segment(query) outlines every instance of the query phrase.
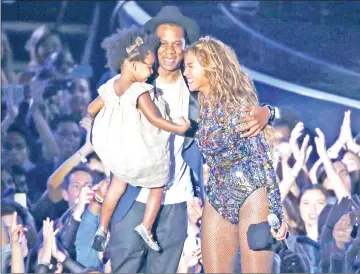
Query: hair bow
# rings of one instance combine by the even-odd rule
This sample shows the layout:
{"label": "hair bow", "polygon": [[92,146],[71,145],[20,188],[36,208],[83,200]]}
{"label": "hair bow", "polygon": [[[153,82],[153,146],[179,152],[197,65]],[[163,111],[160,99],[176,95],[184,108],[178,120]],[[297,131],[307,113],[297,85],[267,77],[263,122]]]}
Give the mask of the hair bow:
{"label": "hair bow", "polygon": [[135,43],[132,45],[126,48],[126,52],[129,54],[133,51],[138,47],[144,43],[141,37],[138,36],[135,40]]}

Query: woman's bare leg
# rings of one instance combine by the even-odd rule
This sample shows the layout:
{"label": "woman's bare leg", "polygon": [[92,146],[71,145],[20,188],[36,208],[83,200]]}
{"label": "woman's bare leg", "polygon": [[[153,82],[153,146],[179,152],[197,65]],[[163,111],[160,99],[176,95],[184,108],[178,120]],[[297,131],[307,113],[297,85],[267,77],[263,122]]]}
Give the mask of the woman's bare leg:
{"label": "woman's bare leg", "polygon": [[240,209],[239,234],[240,249],[241,259],[242,273],[271,273],[272,268],[273,256],[273,251],[254,251],[249,248],[247,238],[247,233],[248,229],[251,224],[255,224],[267,221],[267,217],[269,213],[269,204],[265,188],[259,188],[252,193],[245,201]]}
{"label": "woman's bare leg", "polygon": [[221,217],[217,211],[212,207],[208,201],[206,200],[203,212],[202,221],[202,238],[201,245],[203,264],[205,273],[233,273],[236,254],[239,247],[238,244],[238,226],[233,224]]}

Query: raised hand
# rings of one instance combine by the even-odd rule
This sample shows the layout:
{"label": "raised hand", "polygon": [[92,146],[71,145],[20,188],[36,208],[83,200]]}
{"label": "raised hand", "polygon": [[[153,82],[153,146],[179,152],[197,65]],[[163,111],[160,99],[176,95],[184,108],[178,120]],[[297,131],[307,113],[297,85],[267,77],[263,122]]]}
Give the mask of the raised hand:
{"label": "raised hand", "polygon": [[25,273],[24,259],[28,254],[27,242],[26,238],[24,234],[25,233],[23,232],[28,230],[22,226],[23,225],[17,224],[17,212],[14,212],[13,218],[11,226],[11,273]]}
{"label": "raised hand", "polygon": [[45,89],[48,84],[48,81],[44,80],[42,81],[33,81],[29,83],[30,93],[31,98],[34,100],[34,103],[42,105],[43,103],[44,105],[43,93]]}
{"label": "raised hand", "polygon": [[327,150],[326,146],[325,137],[322,131],[318,128],[316,128],[316,132],[318,135],[318,136],[314,138],[315,143],[318,154],[320,158],[328,157]]}
{"label": "raised hand", "polygon": [[7,112],[7,117],[8,117],[13,121],[15,120],[19,113],[19,106],[15,104],[14,99],[15,87],[13,86],[9,86],[9,88],[8,95],[6,100]]}
{"label": "raised hand", "polygon": [[295,159],[297,160],[300,150],[299,152],[299,147],[297,143],[297,141],[299,138],[303,133],[304,128],[304,124],[302,122],[298,122],[291,132],[289,141],[289,145],[290,145]]}
{"label": "raised hand", "polygon": [[344,214],[340,219],[335,225],[333,231],[333,236],[336,244],[338,248],[343,249],[344,249],[345,245],[345,243],[347,243],[351,242],[351,233],[353,228],[351,225],[350,218],[348,214]]}
{"label": "raised hand", "polygon": [[58,249],[57,244],[56,238],[55,236],[52,240],[51,245],[51,255],[60,263],[64,262],[66,258],[66,255]]}
{"label": "raised hand", "polygon": [[76,199],[75,204],[76,204],[73,213],[73,218],[74,216],[75,220],[80,221],[81,219],[81,217],[85,210],[86,206],[87,205],[92,202],[94,194],[95,194],[94,190],[93,190],[88,187],[83,187],[81,190],[81,191],[78,198]]}
{"label": "raised hand", "polygon": [[300,171],[304,166],[309,158],[310,155],[312,151],[312,146],[310,146],[308,147],[309,140],[309,136],[307,134],[306,137],[304,139],[300,149],[298,152],[297,159],[296,157],[296,162],[293,167],[291,171],[291,172],[294,177],[298,177],[297,176]]}
{"label": "raised hand", "polygon": [[17,212],[15,211],[13,215],[13,218],[11,228],[11,243],[15,244],[20,243],[23,238],[24,234],[24,231],[27,231],[27,228],[22,228],[24,227],[20,224],[17,224]]}
{"label": "raised hand", "polygon": [[346,110],[344,114],[344,118],[341,126],[339,135],[338,140],[342,145],[346,145],[347,143],[353,139],[353,138],[351,130],[351,122],[350,118],[351,112],[350,110]]}
{"label": "raised hand", "polygon": [[61,110],[59,106],[55,103],[51,102],[53,101],[49,99],[45,99],[45,103],[47,116],[48,120],[53,120],[58,116],[61,114]]}
{"label": "raised hand", "polygon": [[39,254],[38,261],[42,263],[50,263],[51,257],[51,249],[53,240],[59,230],[54,231],[54,224],[48,217],[47,219],[43,221],[43,246],[42,250]]}

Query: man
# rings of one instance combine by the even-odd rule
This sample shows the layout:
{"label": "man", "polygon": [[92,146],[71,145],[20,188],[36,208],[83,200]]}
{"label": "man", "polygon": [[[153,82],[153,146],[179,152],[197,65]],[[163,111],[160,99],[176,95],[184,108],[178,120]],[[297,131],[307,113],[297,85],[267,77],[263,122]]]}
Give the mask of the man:
{"label": "man", "polygon": [[[70,208],[74,206],[79,196],[82,189],[83,188],[91,189],[95,182],[94,183],[93,172],[89,168],[82,164],[77,165],[77,166],[70,168],[70,171],[64,175],[61,186],[61,190],[58,190],[64,201],[60,200],[54,200],[52,194],[47,191],[45,192],[35,205],[32,211],[37,225],[38,227],[42,227],[42,222],[46,217],[50,217],[52,219],[56,219],[64,213]],[[62,167],[68,163],[64,163],[54,174],[60,177],[60,176],[64,174],[59,174],[64,167]],[[73,159],[74,162],[77,159]],[[58,171],[60,168],[60,172]]]}
{"label": "man", "polygon": [[91,189],[93,185],[93,180],[92,171],[87,167],[83,165],[80,165],[73,168],[66,176],[62,185],[62,192],[63,198],[68,204],[69,208],[74,206],[80,194],[81,190],[85,187]]}
{"label": "man", "polygon": [[[161,247],[162,252],[158,253],[152,250],[147,250],[141,238],[133,231],[136,225],[140,224],[144,215],[147,198],[149,190],[128,186],[124,195],[120,200],[112,219],[110,231],[111,235],[109,244],[112,271],[118,273],[148,272],[153,273],[176,273],[187,234],[187,207],[186,202],[192,199],[194,194],[202,196],[203,191],[202,172],[203,159],[193,139],[196,128],[196,121],[199,115],[199,105],[196,93],[190,93],[182,75],[181,66],[183,58],[183,51],[186,43],[191,43],[197,40],[200,35],[199,28],[193,20],[184,16],[176,6],[166,6],[153,18],[144,25],[146,31],[156,33],[160,39],[160,46],[158,50],[159,66],[156,79],[152,83],[162,95],[164,100],[168,103],[171,117],[184,116],[192,121],[192,131],[187,132],[186,136],[172,136],[170,145],[171,165],[170,179],[165,188],[163,203],[154,227],[154,234]],[[270,115],[269,109],[265,107],[257,107],[252,110],[253,115],[252,120],[244,130],[250,129],[247,135],[256,134],[268,123]]]}
{"label": "man", "polygon": [[[56,123],[54,127],[54,131],[52,132],[49,125],[44,118],[38,109],[32,118],[37,119],[36,125],[42,141],[42,149],[44,153],[44,158],[37,167],[30,172],[28,178],[28,182],[32,189],[31,198],[33,202],[38,201],[43,192],[46,191],[47,187],[46,183],[48,179],[60,165],[80,148],[81,142],[81,128],[71,116],[62,116]],[[54,202],[58,202],[61,198],[59,199],[52,198]]]}
{"label": "man", "polygon": [[90,85],[87,79],[83,78],[76,78],[73,82],[73,87],[70,91],[66,91],[71,93],[66,95],[71,97],[70,98],[70,109],[72,117],[77,121],[79,121],[84,117],[86,117],[87,113],[87,107],[91,101],[91,92]]}
{"label": "man", "polygon": [[[34,216],[37,221],[38,228],[42,228],[42,221],[48,217],[52,220],[55,220],[54,226],[60,229],[57,237],[59,241],[66,250],[72,259],[76,259],[76,254],[75,243],[76,235],[82,216],[85,211],[87,205],[93,197],[92,189],[94,184],[99,182],[94,181],[93,171],[83,164],[79,164],[71,169],[64,178],[61,187],[61,194],[64,200],[62,203],[54,203],[48,193],[46,191],[33,210]],[[38,250],[42,244],[43,239],[38,237],[38,241],[36,247],[32,250],[31,261],[35,260],[38,254]]]}

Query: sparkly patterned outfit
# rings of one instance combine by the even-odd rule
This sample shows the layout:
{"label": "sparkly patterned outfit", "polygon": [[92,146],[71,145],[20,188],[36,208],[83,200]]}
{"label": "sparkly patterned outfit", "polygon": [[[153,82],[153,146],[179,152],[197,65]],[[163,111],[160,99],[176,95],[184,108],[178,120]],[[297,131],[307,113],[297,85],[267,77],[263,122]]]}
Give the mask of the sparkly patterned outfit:
{"label": "sparkly patterned outfit", "polygon": [[201,114],[199,120],[199,128],[196,134],[196,139],[200,149],[204,156],[210,169],[208,183],[206,187],[206,193],[210,203],[222,217],[234,224],[239,224],[239,209],[252,192],[261,187],[265,187],[269,201],[269,208],[271,212],[276,214],[283,221],[283,216],[281,202],[280,193],[275,171],[273,165],[270,147],[262,131],[257,137],[251,138],[246,138],[240,137],[241,133],[235,131],[235,123],[236,118],[241,118],[240,113],[226,118],[222,107],[217,107],[214,111],[206,107]]}

